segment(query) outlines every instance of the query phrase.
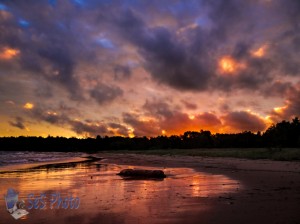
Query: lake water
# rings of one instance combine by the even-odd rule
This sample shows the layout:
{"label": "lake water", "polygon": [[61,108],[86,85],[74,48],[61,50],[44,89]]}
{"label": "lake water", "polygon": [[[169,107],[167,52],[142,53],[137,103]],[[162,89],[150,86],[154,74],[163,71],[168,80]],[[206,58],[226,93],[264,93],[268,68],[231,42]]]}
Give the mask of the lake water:
{"label": "lake water", "polygon": [[45,162],[46,162],[59,160],[88,155],[80,152],[41,152],[21,151],[0,151],[0,166],[23,164]]}
{"label": "lake water", "polygon": [[[25,201],[26,208],[30,207],[32,199],[44,195],[44,208],[40,209],[41,205],[36,209],[26,209],[30,213],[22,218],[22,223],[78,223],[82,224],[93,223],[172,223],[181,222],[188,219],[187,215],[204,213],[211,208],[208,198],[217,198],[226,194],[235,192],[242,187],[239,182],[222,175],[197,172],[190,168],[170,168],[111,164],[101,160],[99,161],[45,165],[35,168],[10,172],[0,172],[0,194],[5,195],[8,188],[13,188],[19,192],[19,198]],[[126,168],[149,169],[163,169],[168,178],[158,180],[134,179],[124,179],[116,174],[121,170]],[[62,208],[50,208],[54,193],[62,198],[79,197],[80,204],[78,209]],[[37,161],[47,158],[66,158],[78,156],[78,154],[62,153],[29,153],[27,157],[20,153],[13,158],[20,163],[22,157],[27,159],[37,157]],[[6,210],[4,197],[0,197],[0,223],[13,223],[21,220],[14,220]]]}

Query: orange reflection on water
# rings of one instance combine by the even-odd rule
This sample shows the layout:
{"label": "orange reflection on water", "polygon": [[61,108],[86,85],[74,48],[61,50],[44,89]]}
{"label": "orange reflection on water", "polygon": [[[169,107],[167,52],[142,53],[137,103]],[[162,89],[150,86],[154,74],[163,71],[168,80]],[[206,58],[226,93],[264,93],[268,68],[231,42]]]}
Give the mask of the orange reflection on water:
{"label": "orange reflection on water", "polygon": [[190,185],[192,190],[192,196],[197,197],[207,197],[220,194],[224,192],[225,191],[230,191],[234,188],[232,187],[237,185],[237,183],[232,181],[232,180],[222,175],[212,175],[208,176],[206,175],[198,174],[192,177],[192,184]]}
{"label": "orange reflection on water", "polygon": [[[199,203],[196,207],[191,203],[190,199],[194,198],[209,197],[216,197],[222,193],[231,192],[235,190],[238,184],[236,181],[222,175],[215,175],[197,172],[189,168],[168,168],[164,170],[167,175],[166,179],[158,180],[124,179],[116,174],[122,169],[126,168],[153,169],[159,169],[153,167],[121,166],[110,164],[101,164],[97,161],[89,164],[84,163],[69,167],[52,167],[29,170],[25,172],[20,172],[2,173],[0,177],[0,194],[4,195],[8,187],[13,187],[20,192],[20,197],[26,201],[28,193],[34,193],[36,196],[44,192],[47,196],[47,203],[46,209],[40,210],[30,210],[28,215],[21,221],[24,223],[65,223],[72,219],[72,223],[79,223],[81,224],[95,222],[96,218],[100,223],[157,223],[174,218],[174,213],[178,214],[189,211],[191,209],[208,209],[208,205]],[[59,192],[63,198],[71,196],[80,198],[80,206],[78,210],[64,209],[49,209],[49,194]],[[0,198],[0,215],[7,224],[12,217],[5,213],[4,201]],[[107,215],[110,219],[103,220]],[[78,217],[73,220],[72,217]]]}

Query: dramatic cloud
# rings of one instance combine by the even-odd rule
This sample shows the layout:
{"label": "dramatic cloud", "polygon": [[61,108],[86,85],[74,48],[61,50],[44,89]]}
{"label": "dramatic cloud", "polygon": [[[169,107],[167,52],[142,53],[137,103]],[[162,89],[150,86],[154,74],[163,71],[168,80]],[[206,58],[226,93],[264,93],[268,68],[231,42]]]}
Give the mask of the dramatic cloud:
{"label": "dramatic cloud", "polygon": [[[88,137],[95,137],[98,135],[104,136],[107,135],[116,135],[127,136],[131,133],[125,125],[119,123],[109,122],[105,122],[97,120],[84,119],[80,119],[81,115],[76,109],[68,107],[62,104],[58,108],[42,107],[37,105],[29,109],[24,108],[29,116],[35,119],[41,126],[42,122],[60,127],[68,128],[78,135]],[[24,120],[17,116],[14,122],[9,122],[11,126],[17,127],[21,129],[25,129]]]}
{"label": "dramatic cloud", "polygon": [[[285,51],[291,48],[298,39],[299,32],[295,32],[293,23],[288,15],[288,11],[279,11],[280,3],[273,4],[262,1],[240,1],[231,0],[227,1],[204,1],[202,6],[206,8],[206,13],[201,12],[200,17],[190,22],[194,25],[186,24],[186,29],[190,32],[178,32],[184,28],[176,29],[172,27],[158,26],[154,27],[147,23],[136,10],[121,11],[115,22],[120,28],[120,33],[138,48],[139,53],[144,57],[144,66],[157,81],[171,86],[177,89],[188,90],[204,90],[211,87],[229,91],[233,88],[255,89],[272,80],[275,74],[290,75],[299,74],[295,52]],[[266,29],[278,29],[276,25],[277,21],[268,18],[267,16],[274,13],[279,13],[277,18],[286,26],[280,30],[263,38],[261,35],[255,41],[249,37],[255,37],[260,34],[264,34]],[[223,57],[232,58],[229,62],[223,62],[223,71],[218,71]],[[294,11],[296,5],[288,3],[285,9]],[[281,35],[286,32],[292,37],[292,41]],[[257,16],[258,11],[264,12],[265,16]],[[275,55],[283,55],[288,56],[284,58]],[[285,41],[279,46],[278,41]]]}
{"label": "dramatic cloud", "polygon": [[266,97],[283,96],[284,96],[288,93],[289,89],[291,89],[293,85],[289,82],[285,82],[275,81],[275,82],[268,85],[262,91],[263,95]]}
{"label": "dramatic cloud", "polygon": [[275,122],[284,119],[292,119],[292,118],[300,115],[300,86],[299,84],[294,88],[290,88],[287,92],[287,98],[284,105],[283,106],[274,108],[272,112],[271,113],[271,117]]}
{"label": "dramatic cloud", "polygon": [[161,101],[156,100],[152,101],[147,100],[143,107],[146,111],[145,115],[149,117],[143,119],[136,116],[128,113],[124,114],[124,121],[132,126],[134,130],[134,134],[139,136],[144,135],[148,135],[153,136],[157,135],[164,134],[170,135],[179,133],[182,134],[186,131],[192,130],[193,131],[199,131],[202,129],[206,130],[209,129],[216,133],[221,128],[222,124],[219,118],[215,115],[211,113],[205,113],[194,115],[189,115],[171,107],[168,103]]}
{"label": "dramatic cloud", "polygon": [[209,130],[213,132],[217,132],[221,129],[222,124],[219,118],[215,115],[210,113],[206,113],[198,114],[194,116],[189,116],[188,114],[180,112],[174,112],[172,116],[171,117],[167,117],[163,120],[161,121],[161,125],[164,130],[166,130],[166,134],[170,134],[183,133],[186,131],[192,131]]}
{"label": "dramatic cloud", "polygon": [[266,126],[265,121],[261,118],[254,114],[248,112],[242,111],[238,111],[240,112],[231,112],[224,116],[223,118],[225,125],[225,126],[230,127],[230,130],[234,130],[235,132],[246,131],[252,131],[254,132],[261,131],[265,130]]}
{"label": "dramatic cloud", "polygon": [[126,136],[130,135],[131,132],[130,131],[127,127],[121,124],[117,123],[108,123],[109,128],[114,135],[117,135]]}
{"label": "dramatic cloud", "polygon": [[119,80],[128,79],[131,75],[131,71],[129,67],[129,66],[120,65],[116,65],[114,71],[115,77],[114,75],[115,80]]}
{"label": "dramatic cloud", "polygon": [[71,123],[72,129],[73,130],[77,133],[82,135],[96,137],[94,136],[106,134],[107,132],[107,128],[105,125],[99,124],[96,123],[96,124],[88,122],[84,123],[79,121],[73,121],[69,123]]}
{"label": "dramatic cloud", "polygon": [[[189,130],[209,129],[213,132],[232,132],[248,130],[255,131],[264,130],[269,123],[300,116],[299,88],[300,76],[299,60],[300,56],[300,5],[299,1],[273,0],[243,0],[139,1],[98,1],[92,0],[40,1],[29,0],[25,1],[1,1],[0,6],[0,102],[0,116],[5,122],[1,123],[1,135],[31,134],[31,127],[36,127],[34,134],[38,133],[38,123],[45,135],[50,128],[53,134],[56,126],[63,135],[68,131],[68,136],[122,135],[126,136],[143,135],[152,136],[162,134],[179,134]],[[13,101],[14,105],[4,104]]]}
{"label": "dramatic cloud", "polygon": [[24,124],[24,122],[23,118],[19,117],[17,117],[16,116],[15,121],[10,121],[9,124],[14,127],[18,128],[22,130],[26,128]]}
{"label": "dramatic cloud", "polygon": [[125,114],[124,112],[123,117],[124,122],[125,122],[133,127],[133,131],[134,135],[139,136],[156,136],[161,134],[161,129],[160,131],[159,125],[155,120],[151,119],[147,120],[143,120],[132,114],[126,113]]}
{"label": "dramatic cloud", "polygon": [[98,84],[94,89],[90,91],[90,93],[91,97],[95,99],[99,104],[104,104],[102,103],[110,102],[119,96],[120,96],[124,93],[123,92],[119,87],[114,86],[110,86],[103,84]]}
{"label": "dramatic cloud", "polygon": [[183,100],[181,101],[187,109],[196,110],[197,109],[197,105],[193,103],[188,102],[188,101]]}

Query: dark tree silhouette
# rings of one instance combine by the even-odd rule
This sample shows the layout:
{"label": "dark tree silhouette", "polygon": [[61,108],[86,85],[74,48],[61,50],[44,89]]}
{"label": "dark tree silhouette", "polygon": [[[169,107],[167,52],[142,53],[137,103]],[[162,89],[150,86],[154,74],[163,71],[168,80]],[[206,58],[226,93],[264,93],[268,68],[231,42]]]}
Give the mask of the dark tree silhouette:
{"label": "dark tree silhouette", "polygon": [[300,123],[298,117],[295,117],[292,121],[292,122],[287,121],[283,121],[274,125],[273,125],[267,129],[265,133],[263,135],[263,139],[265,143],[266,141],[267,146],[276,147],[300,147]]}
{"label": "dark tree silhouette", "polygon": [[37,137],[26,137],[22,136],[18,137],[4,137],[0,138],[0,150],[15,151],[79,151],[90,152],[106,150],[138,150],[161,149],[182,149],[205,148],[252,148],[273,147],[284,148],[282,147],[293,148],[300,147],[300,122],[297,116],[291,122],[287,121],[283,121],[272,125],[263,133],[257,131],[257,134],[247,131],[235,134],[211,134],[211,132],[206,130],[202,130],[198,132],[194,131],[186,131],[183,135],[161,136],[153,137],[149,138],[145,137],[135,137],[133,138],[117,136],[109,137],[108,136],[102,137],[98,134],[96,138],[79,139],[75,138],[53,137],[49,136],[47,138]]}

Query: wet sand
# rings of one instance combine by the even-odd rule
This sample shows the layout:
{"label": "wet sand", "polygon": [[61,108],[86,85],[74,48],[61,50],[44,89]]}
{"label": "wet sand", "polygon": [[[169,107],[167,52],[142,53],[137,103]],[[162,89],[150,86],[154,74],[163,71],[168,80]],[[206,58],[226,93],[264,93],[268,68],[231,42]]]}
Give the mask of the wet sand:
{"label": "wet sand", "polygon": [[204,212],[198,211],[185,211],[186,218],[184,223],[300,223],[300,162],[288,162],[261,160],[252,160],[228,158],[209,158],[185,156],[166,156],[122,155],[119,157],[107,155],[105,156],[110,161],[115,161],[120,164],[155,164],[159,166],[163,165],[175,167],[191,167],[198,171],[213,174],[221,174],[238,181],[241,187],[234,192],[227,192],[215,197],[199,198],[195,197],[190,200],[199,204],[203,203],[211,207]]}
{"label": "wet sand", "polygon": [[[105,158],[104,160],[72,163],[70,165],[40,166],[34,169],[28,169],[24,172],[12,172],[0,173],[0,194],[4,195],[10,186],[20,192],[19,198],[24,199],[28,208],[28,194],[32,193],[36,196],[45,193],[46,208],[28,210],[29,214],[23,219],[21,223],[78,223],[82,224],[91,223],[300,223],[300,163],[290,162],[257,161],[217,158],[154,156],[122,154],[107,154],[101,153],[96,156]],[[158,169],[163,169],[168,176],[162,180],[126,180],[116,174],[123,168]],[[78,209],[50,208],[49,200],[52,194],[59,192],[63,198],[71,195],[80,198],[80,205]],[[15,220],[6,212],[3,197],[0,201],[0,223],[17,223],[21,220]]]}

